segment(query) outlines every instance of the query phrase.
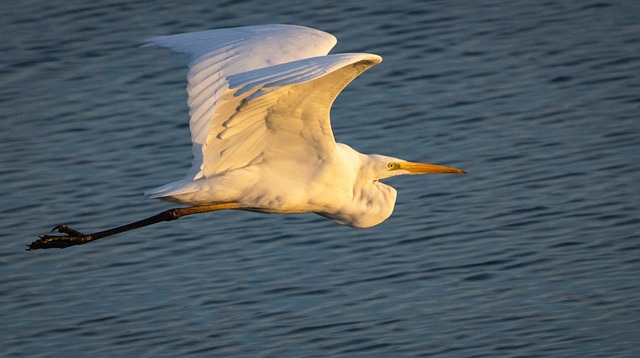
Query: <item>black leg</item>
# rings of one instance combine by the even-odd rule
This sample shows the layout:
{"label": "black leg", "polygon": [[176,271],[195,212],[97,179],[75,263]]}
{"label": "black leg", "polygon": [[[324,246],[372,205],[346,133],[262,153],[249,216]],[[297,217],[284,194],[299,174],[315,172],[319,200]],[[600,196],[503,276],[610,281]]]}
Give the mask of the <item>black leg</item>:
{"label": "black leg", "polygon": [[209,205],[170,209],[145,219],[114,228],[90,234],[84,234],[64,225],[55,226],[52,231],[56,231],[65,235],[45,235],[28,245],[27,251],[50,248],[65,248],[71,246],[83,244],[120,233],[151,225],[159,222],[175,220],[184,216],[207,212],[241,208],[238,203],[222,203]]}

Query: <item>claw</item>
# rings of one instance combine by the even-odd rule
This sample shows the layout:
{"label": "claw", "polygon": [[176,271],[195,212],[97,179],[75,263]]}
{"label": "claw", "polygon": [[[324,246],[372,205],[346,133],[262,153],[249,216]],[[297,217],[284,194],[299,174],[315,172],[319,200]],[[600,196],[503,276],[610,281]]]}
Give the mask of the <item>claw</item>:
{"label": "claw", "polygon": [[52,232],[57,231],[57,232],[66,234],[70,236],[81,237],[86,235],[65,225],[57,225],[50,231]]}
{"label": "claw", "polygon": [[63,235],[48,235],[38,236],[41,238],[28,245],[27,251],[49,248],[65,248],[71,246],[83,244],[93,239],[90,235],[86,235],[78,231],[63,225],[58,225],[52,229],[52,232],[56,231],[65,234]]}

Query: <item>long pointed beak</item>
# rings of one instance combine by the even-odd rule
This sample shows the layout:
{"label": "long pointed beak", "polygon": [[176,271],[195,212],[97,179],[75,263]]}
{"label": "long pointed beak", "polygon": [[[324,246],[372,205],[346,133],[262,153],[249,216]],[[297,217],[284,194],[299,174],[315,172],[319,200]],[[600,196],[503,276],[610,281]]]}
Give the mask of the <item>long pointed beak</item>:
{"label": "long pointed beak", "polygon": [[456,168],[425,163],[409,162],[399,162],[400,167],[399,169],[407,170],[412,174],[466,174],[466,172]]}

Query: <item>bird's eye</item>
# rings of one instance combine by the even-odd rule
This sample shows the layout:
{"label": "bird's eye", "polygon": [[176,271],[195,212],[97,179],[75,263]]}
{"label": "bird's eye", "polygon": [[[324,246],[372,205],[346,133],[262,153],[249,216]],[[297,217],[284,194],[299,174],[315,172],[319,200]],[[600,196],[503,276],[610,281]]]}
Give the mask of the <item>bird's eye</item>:
{"label": "bird's eye", "polygon": [[397,169],[396,168],[396,163],[390,162],[387,166],[389,170]]}

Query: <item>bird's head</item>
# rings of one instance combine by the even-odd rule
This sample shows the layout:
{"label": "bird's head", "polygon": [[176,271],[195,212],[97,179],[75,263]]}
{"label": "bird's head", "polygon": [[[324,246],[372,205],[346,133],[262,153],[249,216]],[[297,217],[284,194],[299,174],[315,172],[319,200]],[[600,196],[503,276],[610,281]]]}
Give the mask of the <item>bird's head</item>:
{"label": "bird's head", "polygon": [[428,174],[466,174],[466,172],[456,168],[432,164],[406,161],[396,158],[379,155],[370,156],[371,162],[376,179],[384,179],[390,177],[399,175]]}

